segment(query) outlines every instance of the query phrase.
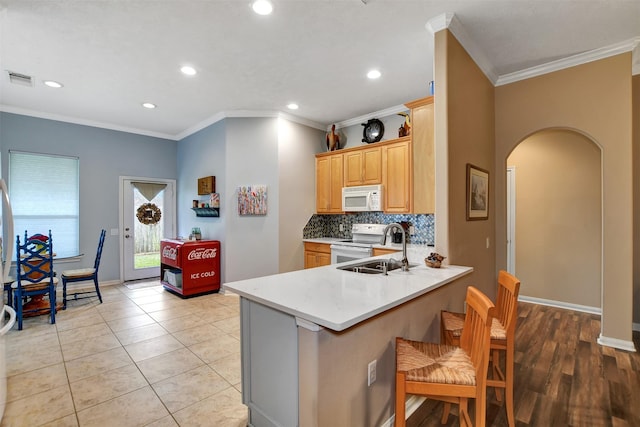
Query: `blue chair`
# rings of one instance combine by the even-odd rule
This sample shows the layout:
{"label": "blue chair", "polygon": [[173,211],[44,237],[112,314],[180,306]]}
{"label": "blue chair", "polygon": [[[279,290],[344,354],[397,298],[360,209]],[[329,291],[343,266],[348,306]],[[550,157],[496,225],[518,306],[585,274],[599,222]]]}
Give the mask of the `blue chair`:
{"label": "blue chair", "polygon": [[[17,280],[12,285],[14,297],[14,302],[18,323],[18,330],[23,330],[23,317],[30,315],[36,315],[50,313],[51,323],[55,325],[56,299],[56,287],[58,280],[54,277],[52,239],[50,230],[48,237],[40,234],[28,237],[25,230],[24,244],[20,244],[20,236],[16,237],[17,252],[16,257],[16,272]],[[46,294],[49,298],[48,304],[43,298]],[[22,305],[29,298],[31,299]]]}
{"label": "blue chair", "polygon": [[[106,230],[102,229],[100,235],[97,252],[93,268],[86,268],[62,271],[61,277],[63,285],[63,309],[66,309],[67,303],[67,284],[77,282],[94,281],[95,290],[74,292],[73,294],[74,300],[90,298],[97,296],[101,304],[102,303],[102,299],[99,287],[98,278],[98,271],[106,233]],[[89,294],[93,294],[97,294],[78,297],[78,295]]]}

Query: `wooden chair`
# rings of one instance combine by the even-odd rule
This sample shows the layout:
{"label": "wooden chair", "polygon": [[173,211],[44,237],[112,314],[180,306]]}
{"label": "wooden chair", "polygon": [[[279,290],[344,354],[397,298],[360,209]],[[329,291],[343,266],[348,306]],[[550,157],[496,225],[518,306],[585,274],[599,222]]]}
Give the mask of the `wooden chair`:
{"label": "wooden chair", "polygon": [[[94,281],[95,290],[74,292],[73,296],[75,300],[94,297],[97,296],[101,304],[102,303],[102,299],[99,287],[98,278],[98,272],[106,234],[106,230],[102,229],[100,234],[98,246],[93,268],[88,268],[69,270],[63,271],[61,275],[63,286],[63,309],[66,309],[67,303],[67,283]],[[88,295],[81,297],[77,296],[83,294],[96,294],[94,295]]]}
{"label": "wooden chair", "polygon": [[[492,323],[490,345],[492,352],[491,360],[492,372],[491,378],[487,380],[487,386],[495,387],[497,401],[502,401],[502,389],[506,389],[506,396],[505,403],[509,427],[515,427],[513,399],[514,365],[515,331],[517,319],[517,304],[520,282],[517,278],[505,271],[501,270],[498,277],[498,294],[496,304],[496,316]],[[464,314],[441,311],[441,335],[443,343],[449,345],[459,345],[461,335],[463,331]],[[505,373],[500,369],[500,351],[505,351]]]}
{"label": "wooden chair", "polygon": [[[29,315],[37,315],[50,313],[51,323],[55,325],[56,301],[56,287],[58,280],[54,276],[53,263],[52,259],[53,255],[51,231],[48,236],[38,234],[28,237],[25,230],[24,244],[20,243],[20,236],[16,237],[17,252],[16,257],[16,274],[17,280],[12,284],[14,303],[18,325],[18,330],[23,330],[23,318]],[[48,302],[42,298],[48,294]],[[27,299],[31,300],[25,303]]]}
{"label": "wooden chair", "polygon": [[484,427],[486,416],[486,382],[489,354],[490,330],[494,312],[494,306],[490,299],[471,285],[466,293],[467,310],[459,347],[414,341],[396,338],[396,396],[395,426],[405,426],[405,404],[406,394],[416,394],[445,402],[445,412],[442,417],[443,425],[447,421],[450,403],[459,403],[460,426],[472,426],[471,419],[468,412],[468,399],[475,399],[475,425]]}

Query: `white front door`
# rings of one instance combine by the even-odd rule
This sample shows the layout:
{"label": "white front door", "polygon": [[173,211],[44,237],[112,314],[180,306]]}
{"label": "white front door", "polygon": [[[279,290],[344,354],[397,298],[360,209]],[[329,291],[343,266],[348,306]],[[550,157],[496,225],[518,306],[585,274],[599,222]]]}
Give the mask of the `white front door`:
{"label": "white front door", "polygon": [[121,177],[122,213],[120,221],[121,225],[122,258],[121,263],[123,281],[135,280],[160,276],[160,239],[175,236],[175,181],[158,179]]}

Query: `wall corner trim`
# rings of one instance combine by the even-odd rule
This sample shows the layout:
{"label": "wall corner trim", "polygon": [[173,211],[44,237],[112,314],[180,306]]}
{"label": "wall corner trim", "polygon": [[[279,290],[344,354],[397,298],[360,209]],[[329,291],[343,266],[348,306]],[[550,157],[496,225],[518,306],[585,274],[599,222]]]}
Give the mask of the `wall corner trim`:
{"label": "wall corner trim", "polygon": [[498,75],[494,67],[484,52],[475,41],[465,30],[463,25],[454,13],[444,13],[433,18],[425,24],[425,28],[433,35],[437,32],[445,29],[449,29],[489,80],[495,85],[498,79]]}
{"label": "wall corner trim", "polygon": [[515,72],[502,75],[497,79],[496,86],[500,86],[535,77],[542,75],[606,58],[626,52],[632,52],[633,59],[632,66],[632,74],[640,74],[640,43],[640,37],[636,37],[625,41],[608,46],[581,53],[557,60]]}
{"label": "wall corner trim", "polygon": [[597,340],[598,344],[603,346],[612,347],[618,349],[633,352],[637,352],[633,341],[630,341],[613,338],[603,336],[601,333]]}

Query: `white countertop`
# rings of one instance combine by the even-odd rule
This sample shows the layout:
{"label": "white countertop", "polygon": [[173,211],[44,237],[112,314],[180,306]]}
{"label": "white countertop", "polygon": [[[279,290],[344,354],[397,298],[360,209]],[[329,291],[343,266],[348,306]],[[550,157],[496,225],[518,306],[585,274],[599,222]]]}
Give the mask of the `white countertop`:
{"label": "white countertop", "polygon": [[[222,287],[246,298],[312,323],[337,331],[342,331],[358,323],[415,298],[472,272],[473,268],[460,266],[444,265],[439,269],[427,268],[424,263],[424,257],[434,250],[431,246],[414,245],[407,250],[410,263],[418,265],[403,273],[400,269],[389,272],[387,276],[356,273],[337,269],[336,266],[354,264],[365,260],[353,261],[321,267],[227,283]],[[390,255],[383,255],[369,259],[387,259]]]}

